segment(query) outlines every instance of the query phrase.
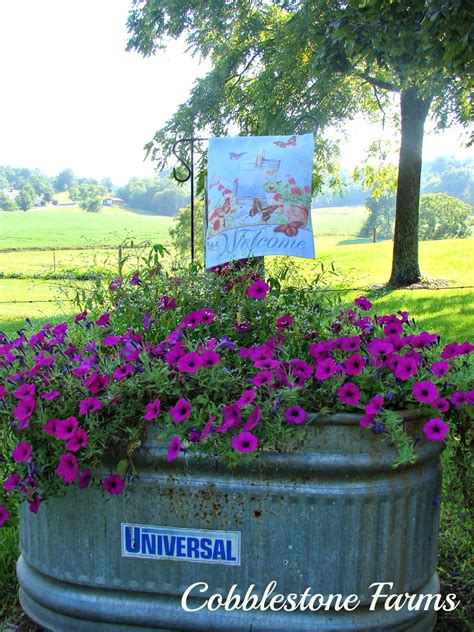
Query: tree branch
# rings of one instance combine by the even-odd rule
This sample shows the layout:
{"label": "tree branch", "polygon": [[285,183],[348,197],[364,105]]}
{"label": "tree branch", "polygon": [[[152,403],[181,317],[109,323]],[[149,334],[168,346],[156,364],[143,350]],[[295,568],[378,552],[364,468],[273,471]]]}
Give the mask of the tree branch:
{"label": "tree branch", "polygon": [[396,92],[400,92],[400,88],[392,83],[377,79],[368,75],[365,73],[358,72],[354,70],[354,74],[359,78],[367,82],[373,86],[386,90]]}

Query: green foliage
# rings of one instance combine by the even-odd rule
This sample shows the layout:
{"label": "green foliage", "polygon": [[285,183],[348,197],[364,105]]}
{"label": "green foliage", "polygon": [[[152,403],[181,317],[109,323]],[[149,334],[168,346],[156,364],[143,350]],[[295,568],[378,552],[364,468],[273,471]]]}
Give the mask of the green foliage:
{"label": "green foliage", "polygon": [[25,182],[19,192],[15,199],[16,203],[21,210],[26,211],[34,206],[36,196],[35,191],[31,185],[27,182]]}
{"label": "green foliage", "polygon": [[9,197],[4,193],[0,191],[0,211],[18,211],[19,209],[17,202]]}
{"label": "green foliage", "polygon": [[105,193],[104,189],[93,184],[80,184],[77,186],[73,186],[69,191],[70,198],[80,206],[80,208],[90,213],[97,213],[102,207],[102,199]]}
{"label": "green foliage", "polygon": [[[180,258],[189,258],[191,254],[191,208],[188,206],[180,209],[178,214],[174,219],[173,226],[169,232],[172,242],[173,247]],[[202,200],[196,200],[194,207],[194,241],[195,255],[197,260],[203,259],[204,255],[204,241],[203,214],[204,204]]]}
{"label": "green foliage", "polygon": [[424,164],[422,174],[422,193],[445,193],[474,206],[474,161],[470,160],[466,160],[462,161],[447,157],[440,157]]}
{"label": "green foliage", "polygon": [[133,178],[123,187],[118,190],[118,195],[124,199],[131,208],[145,210],[158,215],[173,216],[177,214],[179,209],[189,202],[189,192],[165,175],[163,175],[152,180],[146,179]]}
{"label": "green foliage", "polygon": [[377,200],[375,197],[369,196],[366,201],[366,208],[370,212],[359,233],[359,237],[367,238],[371,238],[375,229],[377,238],[386,239],[393,239],[393,235],[395,216],[395,196],[393,192],[382,194]]}
{"label": "green foliage", "polygon": [[469,221],[472,211],[472,207],[464,202],[444,193],[427,193],[420,196],[420,213],[419,236],[420,240],[436,240],[452,238],[465,238],[470,236],[471,230]]}
{"label": "green foliage", "polygon": [[75,178],[73,170],[68,168],[59,173],[54,182],[54,188],[56,192],[60,192],[68,190],[75,185]]}

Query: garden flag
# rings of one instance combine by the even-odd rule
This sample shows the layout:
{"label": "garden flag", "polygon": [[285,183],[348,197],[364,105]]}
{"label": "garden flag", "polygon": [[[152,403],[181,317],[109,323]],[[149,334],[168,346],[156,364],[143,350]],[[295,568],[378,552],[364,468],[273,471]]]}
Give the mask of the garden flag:
{"label": "garden flag", "polygon": [[313,133],[305,135],[213,138],[209,140],[208,161],[207,219],[205,236],[206,268],[249,257],[268,255],[281,255],[314,258],[314,241],[311,220],[311,186],[314,145]]}

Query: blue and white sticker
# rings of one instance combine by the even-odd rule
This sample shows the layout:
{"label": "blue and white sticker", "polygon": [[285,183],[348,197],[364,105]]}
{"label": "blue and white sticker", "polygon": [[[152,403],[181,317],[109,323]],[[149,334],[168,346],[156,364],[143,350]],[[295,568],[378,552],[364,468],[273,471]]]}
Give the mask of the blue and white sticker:
{"label": "blue and white sticker", "polygon": [[235,531],[220,531],[134,524],[121,523],[121,535],[122,557],[153,559],[160,559],[240,566],[240,541],[241,532]]}

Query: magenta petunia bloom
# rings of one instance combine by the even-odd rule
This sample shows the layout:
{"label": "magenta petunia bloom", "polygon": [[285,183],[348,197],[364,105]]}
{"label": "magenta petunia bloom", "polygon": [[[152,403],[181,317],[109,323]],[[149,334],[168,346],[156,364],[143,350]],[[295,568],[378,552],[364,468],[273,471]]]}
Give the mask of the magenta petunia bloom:
{"label": "magenta petunia bloom", "polygon": [[424,348],[434,344],[439,340],[439,336],[436,334],[430,334],[427,332],[422,332],[422,334],[414,335],[411,340],[411,345],[415,348]]}
{"label": "magenta petunia bloom", "polygon": [[129,283],[130,286],[141,285],[141,282],[139,276],[139,271],[135,271],[132,277],[130,278]]}
{"label": "magenta petunia bloom", "polygon": [[191,405],[189,401],[185,399],[179,399],[175,406],[170,409],[169,412],[172,418],[175,423],[180,423],[186,420],[190,415],[192,410]]}
{"label": "magenta petunia bloom", "polygon": [[385,325],[383,330],[386,337],[387,336],[398,336],[402,333],[403,329],[403,325],[398,319],[390,322]]}
{"label": "magenta petunia bloom", "polygon": [[370,415],[366,414],[359,420],[359,425],[360,427],[365,428],[372,426],[374,422],[374,415]]}
{"label": "magenta petunia bloom", "polygon": [[159,399],[156,399],[148,404],[147,403],[146,410],[144,416],[144,420],[150,421],[154,420],[158,415],[160,413],[161,403]]}
{"label": "magenta petunia bloom", "polygon": [[332,358],[328,358],[318,361],[316,366],[315,377],[318,381],[323,381],[332,377],[336,373],[337,369],[337,365]]}
{"label": "magenta petunia bloom", "polygon": [[29,510],[31,513],[36,514],[38,511],[42,502],[37,493],[33,493],[33,498],[32,500],[28,500]]}
{"label": "magenta petunia bloom", "polygon": [[345,372],[348,376],[357,376],[363,371],[364,367],[364,361],[362,357],[358,354],[354,354],[346,360],[344,364]]}
{"label": "magenta petunia bloom", "polygon": [[51,391],[41,394],[41,398],[45,400],[50,401],[55,399],[60,396],[61,396],[61,392],[59,391]]}
{"label": "magenta petunia bloom", "polygon": [[266,283],[264,281],[258,280],[248,287],[246,292],[249,297],[253,299],[261,299],[265,298],[267,294],[271,287]]}
{"label": "magenta petunia bloom", "polygon": [[441,353],[441,359],[446,360],[454,358],[460,353],[459,350],[459,345],[457,342],[453,342],[446,345],[443,349]]}
{"label": "magenta petunia bloom", "polygon": [[8,510],[1,503],[0,505],[0,526],[2,526],[6,523],[9,518],[10,515]]}
{"label": "magenta petunia bloom", "polygon": [[216,319],[216,315],[213,310],[209,308],[204,308],[206,309],[200,310],[201,322],[202,324],[207,325],[211,324]]}
{"label": "magenta petunia bloom", "polygon": [[451,403],[455,406],[459,407],[465,404],[469,403],[469,398],[467,393],[463,391],[459,391],[452,394],[450,398]]}
{"label": "magenta petunia bloom", "polygon": [[433,382],[426,380],[428,381],[417,382],[413,384],[412,391],[414,398],[423,403],[431,403],[440,396],[437,389]]}
{"label": "magenta petunia bloom", "polygon": [[167,311],[174,309],[176,306],[176,300],[166,295],[162,297],[158,303],[158,307],[160,310]]}
{"label": "magenta petunia bloom", "polygon": [[210,434],[211,431],[215,421],[214,416],[210,415],[208,422],[205,425],[201,433],[200,434],[199,440],[201,440]]}
{"label": "magenta petunia bloom", "polygon": [[3,488],[7,491],[12,491],[18,487],[21,481],[21,477],[17,474],[13,473],[8,476],[8,477],[5,482],[4,481]]}
{"label": "magenta petunia bloom", "polygon": [[29,442],[19,442],[11,453],[13,458],[15,462],[24,462],[28,460],[31,456],[31,446]]}
{"label": "magenta petunia bloom", "polygon": [[187,373],[194,373],[200,369],[203,364],[201,356],[195,352],[190,352],[180,357],[177,363],[177,367],[180,372]]}
{"label": "magenta petunia bloom", "polygon": [[34,397],[36,392],[36,388],[34,384],[29,384],[25,383],[13,392],[14,397],[18,399],[23,399],[27,397]]}
{"label": "magenta petunia bloom", "polygon": [[264,386],[270,384],[274,378],[274,374],[270,371],[264,371],[255,375],[251,380],[254,385],[258,387]]}
{"label": "magenta petunia bloom", "polygon": [[369,403],[365,407],[365,414],[369,416],[375,416],[381,409],[383,405],[384,400],[383,396],[378,394],[370,399]]}
{"label": "magenta petunia bloom", "polygon": [[79,402],[79,413],[85,415],[93,413],[102,408],[101,401],[96,397],[92,396],[88,398]]}
{"label": "magenta petunia bloom", "polygon": [[355,336],[351,337],[344,337],[339,339],[339,346],[341,350],[351,352],[358,350],[361,344],[361,340],[359,336]]}
{"label": "magenta petunia bloom", "polygon": [[178,456],[181,449],[181,440],[179,436],[175,435],[172,438],[168,446],[167,451],[167,460],[170,462],[174,460]]}
{"label": "magenta petunia bloom", "polygon": [[241,432],[232,439],[231,444],[233,449],[240,453],[247,453],[255,451],[258,445],[258,439],[255,435],[248,431],[244,430]]}
{"label": "magenta petunia bloom", "polygon": [[121,380],[125,378],[131,373],[133,372],[133,366],[129,364],[124,364],[126,365],[122,365],[115,370],[112,377],[116,380]]}
{"label": "magenta petunia bloom", "polygon": [[447,435],[449,431],[449,426],[442,420],[438,418],[431,418],[423,427],[423,432],[428,440],[435,441],[439,441],[444,439]]}
{"label": "magenta petunia bloom", "polygon": [[171,347],[165,354],[164,358],[167,363],[171,366],[175,366],[179,359],[186,355],[186,352],[184,344],[180,342],[178,342]]}
{"label": "magenta petunia bloom", "polygon": [[377,357],[384,357],[393,352],[394,348],[393,344],[388,341],[384,339],[374,339],[365,346],[370,355]]}
{"label": "magenta petunia bloom", "polygon": [[351,382],[346,382],[338,389],[337,394],[339,398],[342,402],[351,406],[355,406],[360,400],[361,395],[360,391],[356,385]]}
{"label": "magenta petunia bloom", "polygon": [[16,407],[13,411],[13,415],[21,424],[21,430],[28,425],[28,421],[31,416],[36,408],[36,400],[32,397],[26,397],[21,399]]}
{"label": "magenta petunia bloom", "polygon": [[119,495],[123,490],[125,484],[123,478],[116,474],[113,474],[105,479],[103,482],[103,487],[109,494],[114,495]]}
{"label": "magenta petunia bloom", "polygon": [[255,389],[249,389],[251,390],[244,391],[240,397],[235,403],[237,407],[241,408],[245,407],[249,405],[254,401],[256,394],[256,393]]}
{"label": "magenta petunia bloom", "polygon": [[242,414],[240,408],[235,404],[231,405],[222,407],[222,412],[224,424],[230,423],[230,427],[238,427],[240,424]]}
{"label": "magenta petunia bloom", "polygon": [[106,326],[109,324],[110,316],[110,312],[109,314],[108,312],[103,314],[97,319],[96,324],[96,325],[102,327],[102,326]]}
{"label": "magenta petunia bloom", "polygon": [[245,423],[242,430],[250,431],[261,421],[262,417],[262,411],[259,406],[255,406],[249,414]]}
{"label": "magenta petunia bloom", "polygon": [[262,360],[258,360],[254,362],[254,367],[260,369],[262,369],[268,371],[277,368],[281,366],[281,362],[277,360],[269,359],[266,359]]}
{"label": "magenta petunia bloom", "polygon": [[449,370],[449,363],[445,361],[437,361],[439,362],[434,362],[431,366],[431,370],[433,374],[437,377],[443,377]]}
{"label": "magenta petunia bloom", "polygon": [[75,316],[75,322],[78,323],[86,319],[88,314],[88,312],[87,311],[83,311]]}
{"label": "magenta petunia bloom", "polygon": [[418,367],[418,362],[416,358],[408,356],[400,356],[399,360],[396,366],[393,371],[395,376],[402,381],[407,381],[411,377],[417,373]]}
{"label": "magenta petunia bloom", "polygon": [[61,455],[57,469],[57,474],[68,484],[73,482],[77,478],[79,470],[77,459],[73,453],[67,452]]}
{"label": "magenta petunia bloom", "polygon": [[292,317],[288,315],[284,315],[286,316],[279,317],[276,322],[276,327],[279,332],[283,331],[291,327],[292,326],[294,321]]}
{"label": "magenta petunia bloom", "polygon": [[61,419],[57,420],[55,436],[59,439],[67,441],[73,437],[78,429],[78,421],[76,417],[72,416],[65,419]]}
{"label": "magenta petunia bloom", "polygon": [[369,311],[372,307],[372,304],[366,297],[362,296],[354,300],[354,304],[361,309],[365,311]]}
{"label": "magenta petunia bloom", "polygon": [[86,468],[79,475],[78,489],[86,489],[89,485],[90,482],[92,478],[92,474],[90,470]]}
{"label": "magenta petunia bloom", "polygon": [[56,418],[51,418],[43,425],[43,429],[47,434],[52,436],[56,436],[58,425],[58,424],[60,420]]}
{"label": "magenta petunia bloom", "polygon": [[216,352],[210,349],[205,351],[201,354],[202,366],[213,367],[221,361],[221,356]]}
{"label": "magenta petunia bloom", "polygon": [[193,330],[197,328],[201,323],[203,319],[203,314],[200,310],[198,311],[190,312],[183,318],[180,324],[181,327],[186,329]]}
{"label": "magenta petunia bloom", "polygon": [[83,380],[83,386],[88,389],[93,396],[106,388],[110,380],[108,376],[96,372]]}
{"label": "magenta petunia bloom", "polygon": [[76,452],[83,448],[87,447],[88,441],[88,437],[87,432],[83,429],[78,429],[73,437],[67,441],[66,445],[66,449],[72,452]]}
{"label": "magenta petunia bloom", "polygon": [[447,399],[441,397],[436,399],[431,403],[432,407],[442,413],[447,412],[450,408],[450,404]]}
{"label": "magenta petunia bloom", "polygon": [[0,401],[5,399],[7,393],[5,387],[2,385],[0,385]]}
{"label": "magenta petunia bloom", "polygon": [[120,276],[112,280],[108,287],[109,291],[113,292],[120,288],[123,283],[123,278],[124,277]]}
{"label": "magenta petunia bloom", "polygon": [[304,422],[306,418],[307,414],[305,410],[299,405],[289,407],[285,409],[285,420],[290,423],[296,424],[300,424]]}

